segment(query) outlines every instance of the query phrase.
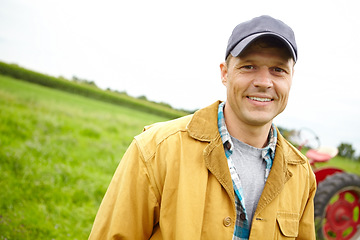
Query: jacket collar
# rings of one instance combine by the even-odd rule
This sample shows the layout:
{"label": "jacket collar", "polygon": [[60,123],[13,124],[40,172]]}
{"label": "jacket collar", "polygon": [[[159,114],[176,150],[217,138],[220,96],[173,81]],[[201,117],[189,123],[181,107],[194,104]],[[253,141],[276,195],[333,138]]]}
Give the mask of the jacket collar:
{"label": "jacket collar", "polygon": [[[230,198],[235,202],[235,198],[234,191],[232,181],[224,149],[218,129],[217,120],[218,110],[218,106],[222,102],[218,101],[207,107],[202,109],[196,112],[187,127],[188,132],[191,137],[200,141],[209,142],[209,143],[204,150],[203,154],[204,158],[204,162],[209,171],[213,174],[223,187],[226,191]],[[235,212],[235,204],[234,206],[234,214]]]}
{"label": "jacket collar", "polygon": [[192,119],[189,123],[187,127],[188,132],[190,136],[198,140],[202,141],[206,141],[210,142],[214,140],[219,137],[220,137],[220,135],[218,131],[217,121],[218,105],[222,102],[218,101],[205,108],[201,109],[194,113],[194,115]]}
{"label": "jacket collar", "polygon": [[279,130],[277,128],[278,136],[278,140],[277,142],[275,156],[271,170],[260,199],[258,203],[255,215],[259,212],[276,197],[280,193],[284,186],[287,181],[291,178],[293,174],[290,169],[290,165],[297,165],[306,163],[306,158],[280,134]]}

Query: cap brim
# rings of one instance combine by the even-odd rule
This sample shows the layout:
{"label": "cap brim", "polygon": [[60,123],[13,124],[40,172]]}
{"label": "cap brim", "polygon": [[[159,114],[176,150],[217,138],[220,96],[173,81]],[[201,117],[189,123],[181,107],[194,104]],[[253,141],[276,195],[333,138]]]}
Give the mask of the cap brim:
{"label": "cap brim", "polygon": [[231,55],[235,57],[239,56],[244,49],[250,44],[257,39],[261,37],[268,36],[272,36],[282,40],[287,47],[291,54],[295,62],[297,61],[297,56],[295,51],[292,45],[283,37],[282,36],[275,33],[269,32],[264,32],[260,33],[257,33],[247,37],[242,40],[230,51]]}

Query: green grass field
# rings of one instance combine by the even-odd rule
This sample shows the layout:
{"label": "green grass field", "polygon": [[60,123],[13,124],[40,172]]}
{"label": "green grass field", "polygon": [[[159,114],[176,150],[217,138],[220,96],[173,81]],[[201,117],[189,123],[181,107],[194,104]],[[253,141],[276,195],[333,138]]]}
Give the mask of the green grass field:
{"label": "green grass field", "polygon": [[167,119],[79,96],[6,77],[0,75],[0,227],[0,239],[87,239],[98,207],[114,172],[124,152],[135,135],[139,134],[144,126],[159,121],[163,121]]}
{"label": "green grass field", "polygon": [[324,163],[317,163],[315,167],[320,168],[329,166],[339,168],[345,170],[346,172],[353,173],[359,175],[360,175],[360,162],[342,157],[338,156],[336,156],[328,162]]}

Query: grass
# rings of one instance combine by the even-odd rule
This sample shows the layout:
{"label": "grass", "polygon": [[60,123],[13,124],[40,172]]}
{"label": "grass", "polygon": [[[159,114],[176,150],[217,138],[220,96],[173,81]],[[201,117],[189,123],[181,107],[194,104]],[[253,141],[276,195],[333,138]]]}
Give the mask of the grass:
{"label": "grass", "polygon": [[44,86],[79,95],[103,101],[117,105],[123,106],[145,112],[162,116],[168,118],[178,118],[189,113],[186,111],[173,109],[170,105],[163,103],[156,103],[148,101],[145,99],[140,99],[129,96],[125,93],[122,93],[109,90],[105,91],[97,87],[93,82],[89,83],[89,81],[70,81],[60,77],[58,78],[23,68],[15,64],[10,64],[0,61],[0,75],[10,76],[16,79],[38,84]]}
{"label": "grass", "polygon": [[98,207],[114,172],[124,152],[135,135],[139,134],[144,126],[154,122],[168,120],[161,117],[129,109],[29,83],[20,81],[0,75],[0,190],[0,239],[87,239]]}
{"label": "grass", "polygon": [[[360,162],[356,160],[354,160],[340,156],[336,156],[326,162],[319,162],[315,163],[315,167],[313,168],[314,170],[317,169],[329,167],[338,168],[343,170],[347,172],[356,174],[360,176]],[[302,148],[301,152],[305,155],[308,150],[308,148]]]}
{"label": "grass", "polygon": [[316,167],[318,168],[327,167],[334,167],[342,169],[347,172],[352,173],[359,175],[360,175],[360,163],[359,161],[353,160],[339,156],[336,156],[329,161],[324,163],[316,163]]}

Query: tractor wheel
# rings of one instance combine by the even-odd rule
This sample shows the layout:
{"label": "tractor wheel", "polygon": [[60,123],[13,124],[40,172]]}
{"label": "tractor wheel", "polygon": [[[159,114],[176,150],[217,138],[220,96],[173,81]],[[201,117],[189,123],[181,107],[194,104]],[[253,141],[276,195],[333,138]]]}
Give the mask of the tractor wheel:
{"label": "tractor wheel", "polygon": [[360,218],[359,214],[360,206],[360,178],[358,175],[346,173],[337,173],[328,177],[323,181],[318,184],[318,186],[314,201],[315,207],[315,221],[316,225],[317,239],[342,240],[360,240]]}

